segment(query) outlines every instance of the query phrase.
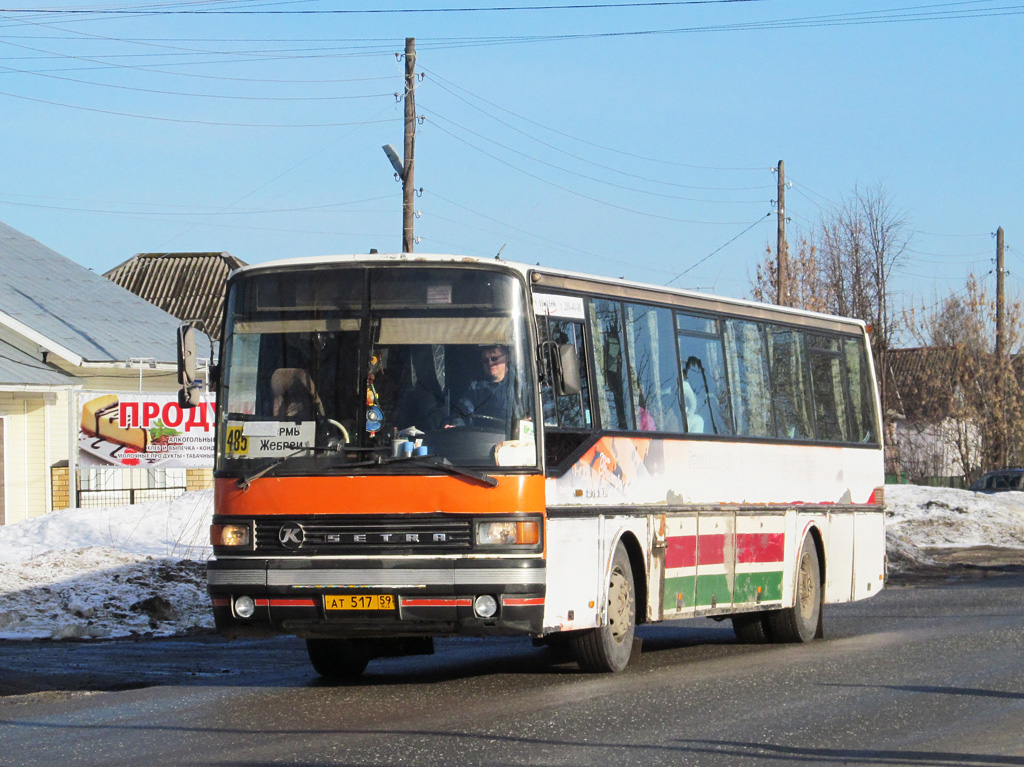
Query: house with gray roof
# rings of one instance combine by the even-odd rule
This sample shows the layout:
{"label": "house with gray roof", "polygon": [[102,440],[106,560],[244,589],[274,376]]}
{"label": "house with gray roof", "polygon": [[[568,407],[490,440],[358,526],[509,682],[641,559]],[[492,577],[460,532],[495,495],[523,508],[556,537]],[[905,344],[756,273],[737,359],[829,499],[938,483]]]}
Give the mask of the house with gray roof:
{"label": "house with gray roof", "polygon": [[82,397],[92,392],[173,392],[177,389],[175,361],[178,320],[158,307],[58,253],[0,221],[0,524],[11,524],[54,509],[53,467],[65,465],[72,479],[76,474]]}
{"label": "house with gray roof", "polygon": [[226,252],[161,252],[157,253],[140,253],[105,273],[106,278],[142,297],[183,321],[196,322],[213,339],[219,342],[225,297],[226,281],[231,272],[246,265],[244,261]]}

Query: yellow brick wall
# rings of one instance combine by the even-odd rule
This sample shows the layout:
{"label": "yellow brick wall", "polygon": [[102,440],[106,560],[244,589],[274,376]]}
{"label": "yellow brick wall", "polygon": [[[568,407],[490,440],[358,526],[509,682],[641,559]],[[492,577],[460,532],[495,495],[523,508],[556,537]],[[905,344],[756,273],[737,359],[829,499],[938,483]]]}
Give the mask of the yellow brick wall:
{"label": "yellow brick wall", "polygon": [[52,509],[55,510],[65,509],[70,507],[70,494],[71,490],[69,476],[69,469],[65,461],[61,463],[64,465],[54,465],[51,469],[51,483]]}
{"label": "yellow brick wall", "polygon": [[213,484],[213,473],[211,469],[189,468],[186,472],[186,487],[187,491],[197,491],[212,488]]}

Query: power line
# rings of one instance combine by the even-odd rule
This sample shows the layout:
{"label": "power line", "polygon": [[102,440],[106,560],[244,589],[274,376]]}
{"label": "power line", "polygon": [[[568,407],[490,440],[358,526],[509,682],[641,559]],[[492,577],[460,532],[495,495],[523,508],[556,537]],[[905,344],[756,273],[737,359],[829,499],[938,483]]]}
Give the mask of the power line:
{"label": "power line", "polygon": [[[720,167],[693,165],[666,160],[662,158],[649,157],[628,152],[588,141],[572,134],[564,132],[518,114],[461,87],[425,67],[420,67],[423,71],[430,75],[432,80],[437,80],[459,90],[488,105],[525,122],[558,135],[597,149],[618,154],[633,159],[637,159],[669,166],[705,170],[728,171],[744,171],[763,170],[763,167]],[[708,189],[735,191],[744,191],[752,188],[722,188],[712,187]]]}
{"label": "power line", "polygon": [[[615,183],[569,169],[526,154],[448,119],[429,108],[423,107],[423,111],[478,138],[488,142],[500,148],[558,171],[589,181],[606,185],[619,190],[628,191],[668,199],[690,202],[700,202],[720,204],[763,204],[764,200],[712,200],[686,197],[645,190]],[[436,126],[437,122],[431,123]]]}
{"label": "power line", "polygon": [[[488,112],[445,85],[445,80],[436,76],[430,81],[440,80],[436,84],[442,89],[477,111],[498,123],[552,150],[583,163],[627,177],[676,188],[691,189],[706,191],[752,191],[772,188],[769,184],[752,187],[711,187],[680,184],[622,171],[613,167],[592,161],[568,151],[535,136]],[[507,113],[512,114],[518,118],[563,136],[569,137],[586,144],[590,143],[519,116],[493,103],[481,98],[480,100]],[[681,166],[683,164],[666,162],[652,158],[641,158],[661,162],[667,165]],[[625,154],[608,148],[590,144],[600,149]],[[697,168],[701,166],[687,166],[682,167]],[[458,88],[466,93],[466,89]]]}
{"label": "power line", "polygon": [[667,0],[662,2],[609,3],[549,5],[498,6],[427,8],[351,9],[319,9],[257,10],[242,8],[216,9],[137,7],[99,9],[95,8],[72,9],[0,8],[0,12],[7,13],[106,15],[112,14],[135,15],[385,15],[528,12],[549,11],[626,9],[733,4],[748,4],[770,0]]}
{"label": "power line", "polygon": [[667,286],[707,261],[719,252],[743,235],[757,226],[771,216],[773,212],[769,211],[765,216],[755,221],[742,231],[718,248],[683,271],[678,274],[666,283]]}
{"label": "power line", "polygon": [[402,118],[391,118],[368,121],[360,121],[333,123],[294,123],[290,124],[260,123],[236,123],[165,117],[132,113],[127,113],[53,101],[0,91],[0,95],[41,104],[114,116],[170,123],[189,124],[223,127],[264,128],[316,128],[356,126],[389,123],[394,122]]}

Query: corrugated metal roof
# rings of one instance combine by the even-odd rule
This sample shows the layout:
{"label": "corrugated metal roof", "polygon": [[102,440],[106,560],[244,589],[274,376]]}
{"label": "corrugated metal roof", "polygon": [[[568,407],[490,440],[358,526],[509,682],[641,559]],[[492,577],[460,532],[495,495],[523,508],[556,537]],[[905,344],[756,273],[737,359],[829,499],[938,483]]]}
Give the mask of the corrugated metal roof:
{"label": "corrugated metal roof", "polygon": [[170,363],[176,359],[176,330],[179,323],[174,317],[129,291],[59,254],[30,237],[0,222],[0,311],[45,339],[91,362],[123,361],[142,357]]}
{"label": "corrugated metal roof", "polygon": [[0,340],[0,383],[11,385],[42,385],[46,386],[57,385],[73,385],[80,380],[51,365],[42,361],[4,341]]}
{"label": "corrugated metal roof", "polygon": [[209,253],[141,253],[106,273],[106,278],[142,297],[182,320],[202,320],[209,334],[219,341],[226,280],[231,271],[246,265],[243,261],[225,252]]}

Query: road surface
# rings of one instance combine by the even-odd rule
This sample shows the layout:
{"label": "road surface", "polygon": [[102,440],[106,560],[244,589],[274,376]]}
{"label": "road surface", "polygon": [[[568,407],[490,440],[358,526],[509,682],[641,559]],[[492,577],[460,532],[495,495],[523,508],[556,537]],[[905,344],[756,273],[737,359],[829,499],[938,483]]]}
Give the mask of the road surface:
{"label": "road surface", "polygon": [[1016,575],[888,589],[864,603],[826,607],[826,639],[803,646],[737,645],[729,624],[704,620],[642,627],[643,652],[622,675],[587,675],[526,639],[441,641],[434,656],[374,661],[356,686],[323,684],[308,665],[302,643],[291,639],[229,643],[212,636],[158,641],[70,643],[0,643],[0,667],[7,692],[37,691],[0,697],[0,765],[34,765],[394,765],[617,765],[1024,765],[1024,577]]}

